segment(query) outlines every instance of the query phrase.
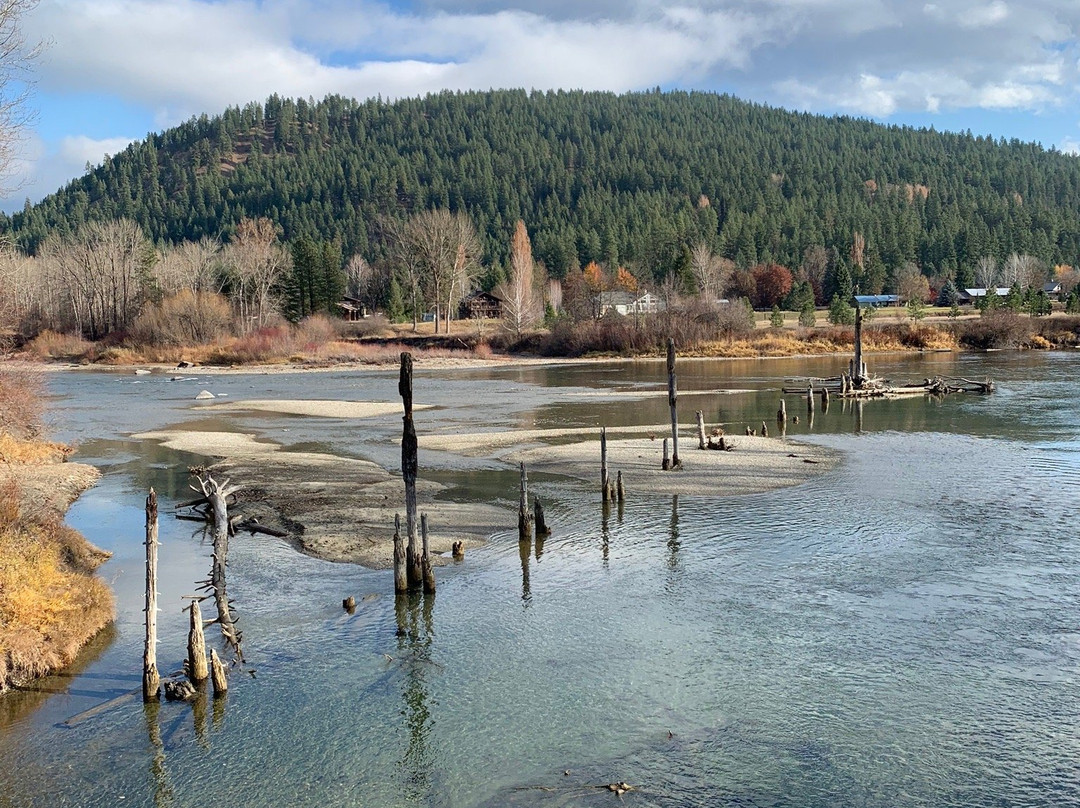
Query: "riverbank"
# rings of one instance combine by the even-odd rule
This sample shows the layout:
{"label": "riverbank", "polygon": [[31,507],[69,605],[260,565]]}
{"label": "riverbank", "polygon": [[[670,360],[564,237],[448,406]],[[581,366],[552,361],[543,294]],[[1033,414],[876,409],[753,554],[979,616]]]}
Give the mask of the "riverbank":
{"label": "riverbank", "polygon": [[33,381],[23,375],[6,372],[0,378],[0,403],[5,413],[0,429],[0,691],[65,667],[72,662],[80,649],[113,619],[113,599],[109,587],[93,573],[110,555],[92,545],[81,534],[62,523],[69,505],[97,481],[101,473],[90,465],[66,462],[70,448],[41,439],[38,400]]}

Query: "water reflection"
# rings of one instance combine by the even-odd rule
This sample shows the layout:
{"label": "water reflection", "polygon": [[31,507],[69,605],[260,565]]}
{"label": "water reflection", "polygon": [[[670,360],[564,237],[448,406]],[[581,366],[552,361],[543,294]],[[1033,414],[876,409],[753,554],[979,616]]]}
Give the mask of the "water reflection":
{"label": "water reflection", "polygon": [[679,565],[679,552],[681,545],[680,540],[679,523],[678,494],[673,494],[671,504],[671,514],[669,522],[668,539],[667,544],[669,552],[667,564],[670,570],[677,570]]}
{"label": "water reflection", "polygon": [[401,593],[395,600],[395,613],[397,628],[397,661],[404,675],[402,694],[405,722],[408,732],[407,745],[399,764],[407,804],[431,805],[433,795],[431,779],[438,758],[431,746],[433,722],[429,677],[440,666],[431,658],[435,635],[433,621],[434,596],[417,592]]}
{"label": "water reflection", "polygon": [[532,540],[527,538],[519,540],[519,553],[522,577],[522,600],[525,607],[529,607],[531,600],[530,573],[530,557],[532,550]]}
{"label": "water reflection", "polygon": [[165,808],[174,804],[174,792],[167,766],[165,750],[159,722],[160,701],[154,700],[142,704],[144,720],[151,751],[150,773],[153,786],[153,803],[156,808]]}

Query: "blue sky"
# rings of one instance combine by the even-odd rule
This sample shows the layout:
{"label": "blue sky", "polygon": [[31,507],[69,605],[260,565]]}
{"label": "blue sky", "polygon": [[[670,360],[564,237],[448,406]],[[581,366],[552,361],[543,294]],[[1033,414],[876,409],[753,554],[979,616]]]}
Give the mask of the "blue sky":
{"label": "blue sky", "polygon": [[681,0],[397,0],[42,0],[23,22],[28,40],[47,44],[34,66],[35,86],[29,104],[36,117],[22,144],[0,207],[8,211],[41,198],[132,141],[193,116],[277,94],[319,98],[327,94],[392,98],[442,90],[502,87],[603,89],[621,92],[656,87],[713,90],[792,109],[868,117],[879,121],[1031,140],[1072,153],[1080,152],[1080,3],[1076,0],[934,0]]}

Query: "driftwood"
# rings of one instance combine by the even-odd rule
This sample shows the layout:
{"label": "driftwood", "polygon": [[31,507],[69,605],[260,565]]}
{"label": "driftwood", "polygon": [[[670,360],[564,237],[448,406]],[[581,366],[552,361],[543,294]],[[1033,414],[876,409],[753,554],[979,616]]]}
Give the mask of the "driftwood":
{"label": "driftwood", "polygon": [[228,688],[227,673],[224,665],[221,661],[215,649],[211,650],[211,673],[213,689],[215,696],[221,696],[225,694]]}
{"label": "driftwood", "polygon": [[236,624],[227,595],[226,584],[226,570],[229,534],[228,527],[229,523],[226,499],[240,489],[232,485],[228,479],[219,484],[208,472],[204,472],[199,478],[200,485],[211,506],[213,534],[213,547],[211,575],[208,588],[212,589],[218,616],[215,621],[221,628],[222,634],[227,643],[232,647],[238,659],[243,660],[241,648],[241,634]]}
{"label": "driftwood", "polygon": [[150,487],[145,506],[146,515],[145,536],[146,558],[145,609],[145,636],[143,660],[142,690],[144,701],[157,700],[160,687],[160,680],[156,660],[157,630],[157,583],[158,513],[157,493]]}

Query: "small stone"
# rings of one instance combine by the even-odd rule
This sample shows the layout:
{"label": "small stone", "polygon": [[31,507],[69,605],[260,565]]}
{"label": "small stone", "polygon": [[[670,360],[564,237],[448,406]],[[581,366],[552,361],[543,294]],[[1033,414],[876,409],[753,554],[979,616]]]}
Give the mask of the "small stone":
{"label": "small stone", "polygon": [[206,390],[202,390],[195,398],[197,400],[210,400],[215,398],[214,394]]}

